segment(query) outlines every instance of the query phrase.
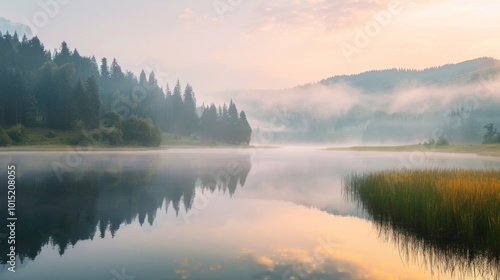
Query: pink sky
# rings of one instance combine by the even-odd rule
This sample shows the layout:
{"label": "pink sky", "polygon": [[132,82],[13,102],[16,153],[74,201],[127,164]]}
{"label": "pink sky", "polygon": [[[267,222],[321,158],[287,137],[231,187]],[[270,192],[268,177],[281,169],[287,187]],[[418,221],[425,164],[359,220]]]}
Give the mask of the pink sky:
{"label": "pink sky", "polygon": [[[61,41],[66,40],[71,48],[77,47],[81,54],[118,59],[123,68],[137,71],[142,68],[155,71],[161,83],[174,82],[178,77],[184,83],[189,81],[199,93],[231,89],[283,88],[314,81],[338,74],[351,74],[373,69],[398,68],[422,68],[487,56],[500,58],[500,1],[488,0],[424,0],[420,1],[358,0],[338,1],[316,0],[260,0],[160,1],[156,0],[136,1],[129,0],[117,1],[34,0],[16,1],[0,0],[1,11],[0,15],[15,22],[29,23],[37,28],[37,34],[50,50],[59,46]],[[47,23],[37,27],[34,17],[41,12],[49,14]],[[57,7],[48,4],[50,13],[45,11],[41,3],[57,3]]]}

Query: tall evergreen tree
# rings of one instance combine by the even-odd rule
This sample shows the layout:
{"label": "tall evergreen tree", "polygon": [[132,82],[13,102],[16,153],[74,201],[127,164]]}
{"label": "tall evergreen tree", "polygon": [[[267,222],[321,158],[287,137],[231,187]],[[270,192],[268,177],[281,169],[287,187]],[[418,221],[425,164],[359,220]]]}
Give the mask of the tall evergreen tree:
{"label": "tall evergreen tree", "polygon": [[174,88],[172,96],[172,104],[173,110],[172,115],[173,119],[172,124],[172,132],[176,134],[177,135],[181,134],[183,114],[184,111],[183,106],[184,105],[181,94],[182,91],[181,86],[179,80],[178,80]]}
{"label": "tall evergreen tree", "polygon": [[172,93],[168,84],[166,86],[164,103],[163,105],[162,114],[163,112],[162,118],[164,119],[162,123],[163,123],[162,129],[165,131],[172,132],[173,122],[173,116]]}
{"label": "tall evergreen tree", "polygon": [[49,126],[59,129],[71,129],[74,121],[76,118],[76,106],[73,85],[75,69],[73,64],[65,64],[62,66],[57,68],[53,74],[54,76],[54,83],[57,97],[55,105],[49,111]]}
{"label": "tall evergreen tree", "polygon": [[56,53],[55,52],[54,61],[58,66],[61,66],[67,63],[73,62],[72,61],[71,57],[72,55],[67,44],[64,40],[61,45],[60,51]]}
{"label": "tall evergreen tree", "polygon": [[106,79],[110,78],[110,74],[108,65],[107,60],[105,57],[101,59],[100,75],[102,79]]}
{"label": "tall evergreen tree", "polygon": [[147,81],[146,74],[144,70],[142,70],[139,77],[139,84],[144,86],[147,85]]}
{"label": "tall evergreen tree", "polygon": [[81,121],[85,124],[88,124],[88,119],[90,116],[90,104],[88,96],[86,91],[83,85],[82,84],[81,80],[79,80],[76,86],[75,91],[75,99],[77,104],[76,108],[77,110],[77,114],[76,118]]}
{"label": "tall evergreen tree", "polygon": [[91,77],[86,80],[86,86],[85,90],[88,97],[88,101],[90,106],[89,115],[87,124],[89,128],[96,128],[99,126],[100,122],[101,102],[99,96],[99,90],[97,82],[94,76]]}
{"label": "tall evergreen tree", "polygon": [[229,143],[236,144],[238,143],[238,138],[239,116],[238,111],[235,104],[234,104],[233,100],[231,100],[228,109],[227,130],[228,128],[228,139]]}
{"label": "tall evergreen tree", "polygon": [[217,139],[217,110],[214,104],[210,104],[212,105],[209,107],[208,106],[204,108],[202,115],[200,119],[200,133],[202,140],[211,142]]}
{"label": "tall evergreen tree", "polygon": [[101,61],[100,72],[100,86],[103,105],[105,109],[106,110],[110,110],[111,108],[113,96],[113,92],[111,82],[111,76],[107,61],[108,60],[104,57]]}
{"label": "tall evergreen tree", "polygon": [[196,113],[196,100],[195,95],[190,84],[188,83],[185,88],[183,102],[183,135],[190,135],[197,129],[198,117]]}
{"label": "tall evergreen tree", "polygon": [[247,119],[245,111],[241,111],[239,121],[239,125],[238,142],[239,144],[243,144],[247,145],[250,143],[251,139],[252,129]]}

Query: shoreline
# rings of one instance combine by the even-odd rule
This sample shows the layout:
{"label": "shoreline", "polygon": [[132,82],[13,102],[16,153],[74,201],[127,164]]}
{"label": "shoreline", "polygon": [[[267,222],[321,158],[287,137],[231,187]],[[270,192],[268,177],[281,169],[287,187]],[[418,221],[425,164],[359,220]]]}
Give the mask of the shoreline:
{"label": "shoreline", "polygon": [[479,156],[500,157],[500,144],[472,144],[468,145],[457,145],[437,146],[415,145],[389,146],[364,146],[342,147],[333,147],[322,149],[328,151],[347,151],[370,152],[417,152],[419,151],[429,153],[451,153],[474,154]]}
{"label": "shoreline", "polygon": [[0,147],[0,153],[7,152],[52,152],[64,152],[76,150],[80,152],[112,152],[119,151],[117,152],[130,151],[162,151],[176,149],[183,149],[187,150],[198,149],[269,149],[276,149],[280,147],[268,146],[232,146],[228,145],[214,146],[205,146],[183,145],[162,145],[158,147],[147,147],[129,146],[113,147],[95,146],[61,145],[29,145],[25,146],[16,146]]}
{"label": "shoreline", "polygon": [[[65,152],[69,151],[90,152],[106,152],[163,151],[176,149],[187,150],[201,149],[206,150],[217,150],[224,149],[228,150],[235,149],[280,149],[284,147],[276,146],[248,146],[216,145],[212,146],[208,145],[161,145],[157,147],[123,146],[116,147],[108,146],[89,146],[67,145],[20,145],[16,146],[0,147],[0,153],[11,152]],[[330,147],[318,149],[322,151],[345,151],[368,152],[414,152],[437,153],[452,153],[467,154],[491,157],[500,157],[500,144],[477,144],[475,145],[459,145],[437,146],[413,145],[389,146],[363,146],[341,147]]]}

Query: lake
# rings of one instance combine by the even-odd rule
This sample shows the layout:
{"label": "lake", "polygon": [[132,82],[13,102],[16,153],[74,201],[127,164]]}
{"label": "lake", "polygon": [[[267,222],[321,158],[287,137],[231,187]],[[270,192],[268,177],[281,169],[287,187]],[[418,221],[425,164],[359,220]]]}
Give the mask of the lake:
{"label": "lake", "polygon": [[[177,279],[440,279],[474,278],[473,272],[457,269],[452,274],[448,260],[428,258],[423,251],[406,247],[380,231],[355,202],[348,200],[342,192],[342,181],[345,176],[357,172],[397,168],[409,164],[414,168],[440,167],[445,168],[500,169],[500,159],[461,154],[432,154],[332,151],[317,150],[312,148],[284,149],[173,149],[158,151],[83,152],[80,156],[70,152],[1,152],[0,165],[5,170],[0,174],[2,210],[0,217],[3,224],[7,224],[6,204],[7,198],[7,166],[14,164],[16,168],[16,273],[9,272],[6,226],[2,225],[0,232],[1,257],[0,279],[104,279],[108,280]],[[476,274],[476,279],[492,277],[487,271],[484,275]],[[476,273],[488,268],[474,267]]]}

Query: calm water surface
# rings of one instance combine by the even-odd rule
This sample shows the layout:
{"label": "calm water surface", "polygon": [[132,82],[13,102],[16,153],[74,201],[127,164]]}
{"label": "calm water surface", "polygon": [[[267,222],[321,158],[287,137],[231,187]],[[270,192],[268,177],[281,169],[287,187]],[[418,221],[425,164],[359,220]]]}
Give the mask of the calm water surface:
{"label": "calm water surface", "polygon": [[[2,204],[0,238],[1,254],[0,279],[108,279],[116,280],[169,279],[450,279],[474,277],[458,271],[453,274],[440,271],[440,259],[429,264],[422,252],[405,249],[379,231],[365,214],[342,196],[342,177],[355,172],[397,168],[414,155],[401,153],[337,152],[293,149],[245,150],[218,150],[195,149],[146,152],[98,152],[84,153],[82,159],[65,152],[1,152],[0,167],[6,170],[0,174]],[[8,272],[5,232],[7,189],[6,169],[9,164],[16,164],[17,182],[16,273]],[[436,154],[417,159],[421,167],[500,169],[500,160],[469,155]]]}

